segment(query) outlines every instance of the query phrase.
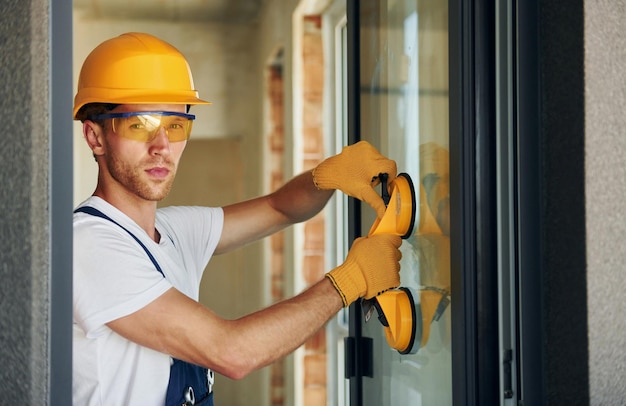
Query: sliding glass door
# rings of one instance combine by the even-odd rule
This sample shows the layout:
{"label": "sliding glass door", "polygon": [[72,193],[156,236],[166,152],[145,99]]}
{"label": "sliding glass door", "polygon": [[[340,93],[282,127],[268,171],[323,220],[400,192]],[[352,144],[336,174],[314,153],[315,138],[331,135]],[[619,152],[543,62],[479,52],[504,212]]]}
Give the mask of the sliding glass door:
{"label": "sliding glass door", "polygon": [[[357,304],[351,316],[360,320],[353,323],[361,348],[359,352],[370,358],[361,381],[360,399],[352,399],[352,404],[373,405],[449,405],[452,401],[452,375],[450,302],[455,299],[450,290],[450,223],[448,75],[448,14],[447,1],[431,0],[376,0],[359,2],[353,10],[358,26],[358,86],[353,106],[358,106],[358,138],[373,143],[383,154],[397,161],[398,171],[409,175],[414,186],[416,215],[412,232],[402,244],[401,283],[413,299],[415,337],[412,346],[401,351],[391,348],[375,309]],[[356,226],[362,234],[367,233],[376,218],[370,207],[361,207]]]}
{"label": "sliding glass door", "polygon": [[[538,156],[542,143],[538,131],[538,4],[534,1],[446,0],[348,0],[348,132],[351,142],[366,139],[398,163],[398,171],[408,173],[414,184],[416,216],[414,228],[402,244],[401,285],[413,300],[415,342],[401,352],[393,348],[376,308],[360,302],[350,308],[350,335],[346,341],[346,373],[350,380],[350,405],[510,405],[540,401],[543,391],[541,340],[542,336],[541,291],[540,238]],[[376,219],[370,207],[351,202],[348,229],[351,238],[367,234]]]}

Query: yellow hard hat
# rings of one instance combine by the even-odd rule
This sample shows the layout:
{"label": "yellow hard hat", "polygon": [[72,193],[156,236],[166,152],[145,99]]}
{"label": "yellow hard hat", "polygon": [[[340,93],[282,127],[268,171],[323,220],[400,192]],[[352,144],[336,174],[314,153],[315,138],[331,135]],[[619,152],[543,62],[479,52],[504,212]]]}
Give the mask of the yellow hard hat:
{"label": "yellow hard hat", "polygon": [[178,50],[168,43],[151,35],[143,33],[126,33],[102,43],[93,50],[84,61],[79,77],[73,112],[74,119],[82,106],[89,103],[136,104],[211,104],[198,97],[198,93],[194,88],[192,74],[186,59]]}

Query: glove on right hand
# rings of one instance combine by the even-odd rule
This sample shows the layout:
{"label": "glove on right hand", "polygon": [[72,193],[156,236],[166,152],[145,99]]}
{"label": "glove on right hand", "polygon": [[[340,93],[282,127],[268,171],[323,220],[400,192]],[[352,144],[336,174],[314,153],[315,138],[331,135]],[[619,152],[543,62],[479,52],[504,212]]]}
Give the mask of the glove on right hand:
{"label": "glove on right hand", "polygon": [[399,272],[400,268],[399,262],[402,256],[399,250],[402,241],[400,237],[392,234],[378,234],[356,239],[351,248],[344,263],[326,274],[331,281],[343,300],[344,307],[349,305],[360,297],[369,299],[389,289],[399,286],[400,282]]}

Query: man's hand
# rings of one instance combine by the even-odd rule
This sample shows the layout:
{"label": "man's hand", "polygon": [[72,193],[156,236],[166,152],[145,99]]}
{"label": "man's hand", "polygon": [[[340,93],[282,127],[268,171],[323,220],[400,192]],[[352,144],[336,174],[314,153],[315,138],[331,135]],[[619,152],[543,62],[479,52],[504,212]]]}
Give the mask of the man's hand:
{"label": "man's hand", "polygon": [[312,171],[314,182],[317,188],[322,190],[337,189],[350,196],[366,202],[376,211],[378,218],[382,218],[385,211],[385,205],[379,194],[373,188],[381,182],[378,178],[379,173],[388,173],[390,182],[396,177],[397,173],[396,163],[380,154],[371,144],[362,141],[352,145],[345,147],[341,153],[325,160]]}
{"label": "man's hand", "polygon": [[399,262],[402,255],[398,248],[401,244],[401,237],[390,234],[379,234],[366,237],[362,237],[355,240],[343,264],[326,274],[342,298],[345,307],[360,297],[369,299],[389,289],[399,286],[400,282],[399,272],[400,268]]}

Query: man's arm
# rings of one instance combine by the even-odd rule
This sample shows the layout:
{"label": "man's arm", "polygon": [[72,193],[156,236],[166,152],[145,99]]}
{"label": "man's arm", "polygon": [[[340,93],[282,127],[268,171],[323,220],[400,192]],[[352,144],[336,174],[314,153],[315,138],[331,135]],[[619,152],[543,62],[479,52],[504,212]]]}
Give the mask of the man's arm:
{"label": "man's arm", "polygon": [[131,341],[183,360],[207,367],[232,379],[238,379],[287,355],[299,347],[341,309],[343,301],[327,277],[302,293],[302,294],[236,320],[228,320],[221,318],[205,307],[172,288],[150,304],[135,313],[108,323],[110,328]]}
{"label": "man's arm", "polygon": [[224,207],[224,230],[220,241],[216,249],[216,254],[227,252],[274,233],[290,225],[307,220],[322,210],[332,195],[333,190],[320,190],[316,188],[310,170],[293,179],[271,194],[258,198]]}
{"label": "man's arm", "polygon": [[396,163],[380,154],[373,146],[364,141],[345,147],[340,154],[330,157],[319,164],[313,171],[304,173],[293,179],[275,192],[263,197],[224,207],[224,230],[215,254],[227,252],[263,237],[267,236],[292,224],[307,220],[315,215],[324,207],[334,190],[340,190],[348,195],[364,201],[376,210],[378,217],[382,217],[385,210],[384,201],[373,188],[381,181],[377,178],[380,173],[388,173],[390,181],[396,177]]}
{"label": "man's arm", "polygon": [[327,274],[325,278],[297,296],[236,320],[227,320],[220,317],[207,308],[172,288],[148,305],[129,315],[107,323],[112,330],[134,342],[183,360],[207,367],[234,379],[240,378],[287,355],[301,345],[326,323],[341,307],[349,305],[360,297],[371,298],[384,291],[399,285],[400,237],[388,233],[356,239],[344,263]]}

